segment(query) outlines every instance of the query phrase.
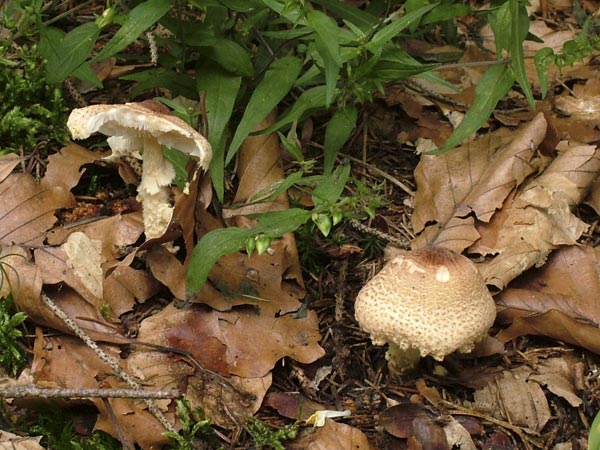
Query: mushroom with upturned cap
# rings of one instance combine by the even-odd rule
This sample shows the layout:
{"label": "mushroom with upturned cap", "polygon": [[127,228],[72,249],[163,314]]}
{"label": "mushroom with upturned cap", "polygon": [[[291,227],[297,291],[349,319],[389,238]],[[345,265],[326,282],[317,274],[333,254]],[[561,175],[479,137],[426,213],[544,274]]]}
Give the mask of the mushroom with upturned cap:
{"label": "mushroom with upturned cap", "polygon": [[457,350],[465,353],[471,351],[475,343],[483,339],[494,322],[496,311],[495,304],[477,268],[469,259],[450,250],[438,247],[428,247],[417,250],[405,252],[395,257],[360,290],[355,303],[355,316],[362,329],[370,334],[372,342],[376,345],[390,344],[385,358],[394,372],[402,372],[414,366],[420,357],[429,355],[438,360]]}
{"label": "mushroom with upturned cap", "polygon": [[170,203],[170,192],[169,187],[175,176],[174,166],[163,156],[162,146],[173,148],[196,158],[201,169],[208,169],[212,155],[210,144],[204,137],[184,121],[174,116],[161,112],[161,105],[156,102],[149,102],[106,105],[94,105],[73,110],[68,119],[67,125],[74,139],[84,139],[97,132],[110,136],[107,140],[112,150],[111,159],[126,155],[131,155],[142,160],[142,170],[141,181],[138,187],[138,199],[142,204],[146,239],[159,238],[166,230],[172,217],[173,209]]}

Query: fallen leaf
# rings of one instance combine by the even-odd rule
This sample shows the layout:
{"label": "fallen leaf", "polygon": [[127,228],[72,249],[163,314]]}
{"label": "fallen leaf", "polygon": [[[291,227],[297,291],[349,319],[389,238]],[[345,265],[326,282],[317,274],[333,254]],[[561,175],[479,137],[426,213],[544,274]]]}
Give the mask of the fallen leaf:
{"label": "fallen leaf", "polygon": [[293,394],[274,392],[269,392],[265,397],[263,405],[275,409],[281,416],[292,419],[304,421],[317,411],[333,408],[329,405],[324,405],[310,400],[299,394]]}
{"label": "fallen leaf", "polygon": [[[572,406],[576,408],[582,405],[583,401],[577,394],[575,385],[582,385],[583,362],[572,355],[567,353],[561,357],[557,357],[544,359],[536,366],[536,372],[531,375],[529,379],[547,387],[549,391],[556,395],[565,399]],[[578,375],[582,378],[579,380],[575,379]],[[576,370],[576,365],[581,368]]]}
{"label": "fallen leaf", "polygon": [[101,249],[101,241],[90,239],[87,235],[82,232],[75,232],[70,235],[66,243],[62,246],[67,256],[70,267],[88,290],[95,296],[99,298],[103,298],[103,273],[101,265],[102,260]]}
{"label": "fallen leaf", "polygon": [[48,163],[46,171],[41,183],[42,187],[49,188],[61,187],[69,191],[78,184],[81,177],[86,170],[81,168],[86,164],[90,164],[97,160],[101,159],[103,155],[96,152],[92,152],[74,143],[70,143],[57,152],[48,157]]}
{"label": "fallen leaf", "polygon": [[292,442],[285,447],[291,450],[372,450],[373,449],[364,433],[355,427],[327,419],[324,427],[313,429],[309,434],[298,439]]}
{"label": "fallen leaf", "polygon": [[29,247],[35,247],[43,244],[45,237],[45,232],[51,228],[57,221],[55,211],[60,208],[65,208],[74,205],[74,197],[69,191],[62,187],[45,187],[41,184],[36,183],[32,176],[28,174],[13,173],[0,183],[0,202],[3,206],[3,213],[0,218],[0,245],[23,244]]}
{"label": "fallen leaf", "polygon": [[413,242],[413,248],[419,248],[429,244],[443,246],[460,252],[474,243],[479,237],[475,224],[474,217],[481,222],[489,222],[496,211],[502,207],[503,203],[513,189],[523,183],[526,178],[537,171],[541,162],[537,157],[535,150],[545,137],[546,131],[546,122],[542,114],[538,114],[535,119],[518,131],[507,135],[506,130],[496,132],[442,155],[423,155],[415,171],[417,191],[412,219],[415,232],[420,233]]}
{"label": "fallen leaf", "polygon": [[477,450],[469,432],[455,419],[452,416],[447,423],[442,427],[446,436],[446,439],[450,448],[459,448],[462,450]]}
{"label": "fallen leaf", "polygon": [[14,169],[22,160],[24,159],[13,153],[9,153],[4,155],[0,155],[0,183],[6,179],[10,175]]}
{"label": "fallen leaf", "polygon": [[526,183],[509,203],[504,206],[503,211],[493,217],[488,227],[481,227],[482,240],[469,249],[475,253],[496,255],[478,265],[487,283],[501,290],[513,279],[531,267],[543,265],[551,251],[562,245],[574,245],[587,226],[569,210],[582,201],[600,169],[600,159],[598,150],[595,146],[577,145],[567,146],[541,175]]}
{"label": "fallen leaf", "polygon": [[475,391],[473,402],[465,402],[471,408],[480,411],[500,420],[504,420],[519,426],[525,426],[534,431],[540,431],[550,419],[551,415],[546,397],[542,389],[538,383],[528,380],[534,370],[526,366],[522,366],[511,370],[506,370],[497,375],[482,388]]}
{"label": "fallen leaf", "polygon": [[387,432],[396,437],[406,439],[414,435],[413,423],[417,418],[421,418],[432,421],[437,417],[424,406],[420,404],[410,403],[403,403],[388,408],[380,413],[379,419],[379,423]]}
{"label": "fallen leaf", "polygon": [[44,447],[39,444],[43,436],[27,437],[20,436],[9,432],[1,430],[0,433],[0,450],[44,450]]}

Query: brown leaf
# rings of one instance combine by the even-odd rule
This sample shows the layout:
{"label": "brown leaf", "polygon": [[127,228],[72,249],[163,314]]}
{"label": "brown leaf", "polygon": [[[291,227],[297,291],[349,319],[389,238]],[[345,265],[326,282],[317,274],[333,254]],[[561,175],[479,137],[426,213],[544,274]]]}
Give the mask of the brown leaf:
{"label": "brown leaf", "polygon": [[316,428],[314,432],[295,441],[286,446],[291,450],[371,450],[373,449],[364,433],[355,427],[327,419],[324,427]]}
{"label": "brown leaf", "polygon": [[266,395],[263,405],[275,409],[278,413],[284,417],[296,420],[306,421],[306,420],[317,411],[334,408],[317,403],[306,398],[300,394],[292,394],[275,392],[271,392]]}
{"label": "brown leaf", "polygon": [[434,419],[435,415],[422,405],[411,403],[403,403],[386,409],[379,415],[379,423],[387,432],[396,437],[406,439],[413,435],[413,424],[414,420],[420,417],[430,420]]}
{"label": "brown leaf", "polygon": [[529,379],[547,387],[550,392],[567,400],[571,406],[575,408],[579,407],[583,402],[576,392],[576,385],[583,385],[583,362],[572,354],[567,353],[560,357],[549,358],[541,360],[536,367],[536,372],[531,375]]}
{"label": "brown leaf", "polygon": [[557,310],[550,310],[545,313],[519,317],[515,318],[510,327],[500,332],[496,337],[503,342],[507,342],[517,337],[525,335],[536,335],[548,337],[587,349],[597,354],[600,354],[600,329],[596,326],[586,325],[579,321],[574,320],[567,315]]}
{"label": "brown leaf", "polygon": [[590,247],[570,246],[564,246],[552,253],[543,267],[529,271],[513,281],[510,286],[496,296],[496,302],[498,306],[498,320],[502,323],[509,323],[517,317],[525,317],[544,313],[550,310],[559,311],[573,319],[587,322],[596,327],[600,324],[600,304],[594,300],[597,292],[600,292],[600,279],[598,275],[597,268],[600,263],[600,254],[598,250]]}
{"label": "brown leaf", "polygon": [[10,175],[14,169],[14,168],[24,159],[13,153],[8,153],[10,154],[0,155],[0,183],[6,179]]}
{"label": "brown leaf", "polygon": [[457,420],[452,417],[450,417],[449,421],[444,425],[443,429],[446,436],[446,439],[450,448],[459,448],[462,450],[477,450],[469,432]]}
{"label": "brown leaf", "polygon": [[508,137],[505,130],[495,132],[481,139],[474,141],[443,155],[423,155],[415,171],[415,178],[418,188],[415,200],[416,207],[412,217],[414,230],[421,234],[413,242],[413,248],[419,248],[427,244],[434,244],[444,246],[460,252],[473,243],[479,236],[475,228],[472,214],[480,221],[488,223],[496,211],[500,208],[510,192],[536,170],[536,159],[535,148],[543,141],[546,131],[546,123],[543,114],[538,114],[535,119],[517,132],[512,132]]}
{"label": "brown leaf", "polygon": [[[34,351],[34,365],[36,369],[34,375],[40,387],[61,388],[122,388],[126,387],[109,373],[108,368],[91,349],[84,345],[76,338],[67,336],[60,337],[44,338],[39,335],[35,342]],[[118,419],[119,427],[128,441],[138,443],[144,448],[158,448],[168,441],[162,434],[165,428],[147,411],[146,406],[142,401],[136,401],[121,399],[109,399],[108,403]],[[96,428],[116,436],[115,425],[105,403],[100,398],[92,401],[100,412]],[[119,360],[119,349],[115,347],[103,346],[103,350],[112,355],[115,359]],[[168,418],[173,421],[173,414],[167,413]],[[149,389],[149,385],[144,388]]]}
{"label": "brown leaf", "polygon": [[511,370],[506,370],[495,376],[493,381],[488,382],[486,386],[474,392],[474,403],[467,402],[471,407],[501,420],[506,420],[515,425],[526,426],[534,431],[540,431],[551,417],[547,400],[539,384],[528,380],[533,370],[525,365]]}
{"label": "brown leaf", "polygon": [[469,251],[480,253],[492,253],[498,255],[480,264],[480,269],[487,283],[501,290],[513,279],[534,265],[539,266],[543,264],[551,251],[561,245],[573,245],[587,226],[570,211],[571,207],[582,201],[600,169],[600,153],[595,146],[569,146],[551,163],[543,174],[527,183],[522,187],[517,195],[501,212],[493,217],[490,226],[481,228],[482,242],[475,244]]}
{"label": "brown leaf", "polygon": [[25,437],[13,434],[9,432],[5,431],[0,431],[0,450],[45,450],[39,443],[43,436],[31,437]]}
{"label": "brown leaf", "polygon": [[62,187],[46,187],[38,183],[28,174],[19,174],[13,173],[0,184],[0,201],[4,212],[0,216],[0,245],[24,244],[31,248],[42,244],[44,240],[46,231],[51,228],[57,220],[54,213],[58,209],[74,205],[74,197],[69,191]]}
{"label": "brown leaf", "polygon": [[117,267],[107,275],[104,281],[104,304],[109,305],[112,313],[117,317],[128,311],[132,310],[136,302],[142,303],[156,294],[159,289],[158,283],[147,272],[123,265]]}
{"label": "brown leaf", "polygon": [[69,191],[78,184],[78,183],[85,170],[80,168],[84,165],[92,163],[97,160],[101,159],[103,155],[88,150],[72,142],[65,147],[48,157],[48,165],[44,177],[41,182],[42,186],[48,188],[61,187]]}

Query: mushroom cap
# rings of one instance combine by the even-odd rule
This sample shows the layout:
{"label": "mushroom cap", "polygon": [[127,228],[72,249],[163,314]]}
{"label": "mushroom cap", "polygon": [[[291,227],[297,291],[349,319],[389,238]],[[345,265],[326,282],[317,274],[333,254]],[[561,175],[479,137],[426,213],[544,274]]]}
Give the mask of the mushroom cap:
{"label": "mushroom cap", "polygon": [[175,116],[161,112],[149,102],[133,103],[107,105],[96,105],[75,109],[70,114],[67,125],[74,139],[84,139],[97,132],[116,138],[108,142],[111,146],[115,145],[115,149],[120,154],[125,153],[124,148],[128,147],[131,152],[137,151],[144,148],[144,138],[151,136],[161,145],[165,145],[198,158],[200,166],[206,170],[209,166],[212,155],[210,144],[202,135],[184,121]]}
{"label": "mushroom cap", "polygon": [[[355,305],[355,316],[362,329],[370,334],[374,344],[381,345],[388,343],[403,350],[418,349],[422,357],[429,355],[439,360],[454,351],[469,352],[475,343],[483,339],[494,322],[496,311],[495,304],[476,266],[467,258],[444,248],[428,247],[400,254],[387,263],[382,270],[365,285],[358,294]],[[394,358],[392,354],[388,354],[388,359]]]}

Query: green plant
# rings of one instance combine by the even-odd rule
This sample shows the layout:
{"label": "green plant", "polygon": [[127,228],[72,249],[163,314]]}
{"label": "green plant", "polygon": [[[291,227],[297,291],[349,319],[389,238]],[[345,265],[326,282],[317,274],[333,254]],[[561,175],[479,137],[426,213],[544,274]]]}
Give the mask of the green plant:
{"label": "green plant", "polygon": [[61,145],[68,137],[66,126],[66,116],[67,108],[59,86],[48,83],[45,76],[45,62],[38,50],[38,46],[24,37],[17,36],[29,35],[41,27],[42,1],[12,1],[3,10],[0,19],[0,28],[4,31],[0,43],[0,154],[22,152],[28,156],[40,143],[44,149]]}
{"label": "green plant", "polygon": [[9,295],[8,297],[0,300],[0,366],[7,370],[11,375],[15,376],[25,364],[27,360],[23,345],[21,343],[23,333],[21,329],[27,317],[25,313],[21,312],[15,312],[12,299]]}
{"label": "green plant", "polygon": [[176,400],[177,414],[182,426],[181,433],[174,433],[167,430],[164,434],[171,440],[171,444],[170,448],[178,450],[192,450],[198,448],[196,444],[198,441],[213,448],[220,448],[216,435],[210,424],[210,419],[206,418],[203,409],[199,407],[192,409],[188,400],[182,399]]}
{"label": "green plant", "polygon": [[[35,413],[21,420],[17,427],[21,429],[31,436],[42,436],[41,444],[50,449],[71,450],[114,450],[121,449],[122,445],[118,441],[102,431],[95,431],[89,436],[81,436],[77,434],[74,428],[73,421],[76,416],[77,412],[73,410],[47,407],[35,411]],[[33,421],[33,424],[28,424],[29,421]]]}
{"label": "green plant", "polygon": [[[435,28],[445,32],[448,41],[456,41],[455,18],[469,14],[485,15],[496,39],[497,61],[489,67],[477,85],[474,101],[461,123],[443,146],[432,153],[449,151],[482,126],[502,98],[517,83],[530,105],[534,105],[533,93],[525,74],[523,43],[530,35],[525,0],[507,0],[496,2],[487,10],[474,10],[457,0],[372,1],[365,10],[337,0],[148,0],[128,9],[128,3],[108,4],[96,20],[80,23],[65,31],[50,24],[53,19],[42,20],[44,11],[41,1],[21,0],[18,5],[31,5],[36,17],[28,22],[28,37],[38,37],[39,51],[47,61],[46,78],[50,84],[58,84],[71,75],[96,86],[103,86],[90,65],[110,57],[146,62],[155,61],[155,66],[121,77],[132,83],[131,96],[135,97],[154,89],[184,97],[202,106],[191,111],[168,99],[160,99],[180,116],[194,123],[202,110],[201,123],[213,148],[211,176],[217,200],[226,202],[225,174],[245,138],[251,134],[290,131],[286,148],[293,149],[293,131],[299,122],[310,116],[324,117],[322,164],[320,174],[314,174],[314,160],[304,161],[300,152],[295,153],[300,168],[272,188],[274,194],[293,186],[312,187],[313,209],[296,208],[257,216],[258,225],[252,230],[229,228],[208,233],[199,243],[192,257],[187,279],[190,294],[198,292],[217,258],[245,247],[248,253],[266,251],[271,240],[310,221],[325,235],[345,216],[356,214],[344,192],[350,169],[344,165],[336,167],[337,156],[352,135],[359,120],[361,105],[372,100],[387,82],[415,76],[453,87],[434,72],[441,64],[414,58],[403,49],[402,42],[407,37],[421,38]],[[536,59],[544,92],[544,76],[550,64],[564,65],[581,58],[597,45],[595,38],[588,37],[573,41],[560,56],[542,50]],[[255,129],[274,108],[282,111],[275,124],[262,130]],[[133,42],[149,48],[139,56],[124,53]],[[157,23],[163,32],[149,39],[144,33]],[[101,48],[97,45],[100,33],[113,36]],[[182,176],[178,183],[185,182],[184,160],[178,162]]]}
{"label": "green plant", "polygon": [[282,442],[291,439],[295,439],[297,435],[299,423],[297,422],[288,426],[274,430],[272,430],[265,425],[262,421],[254,417],[251,417],[246,424],[246,429],[252,438],[254,446],[258,449],[281,450],[285,450],[285,447]]}
{"label": "green plant", "polygon": [[590,427],[589,435],[588,440],[588,450],[600,450],[600,413],[597,413]]}

